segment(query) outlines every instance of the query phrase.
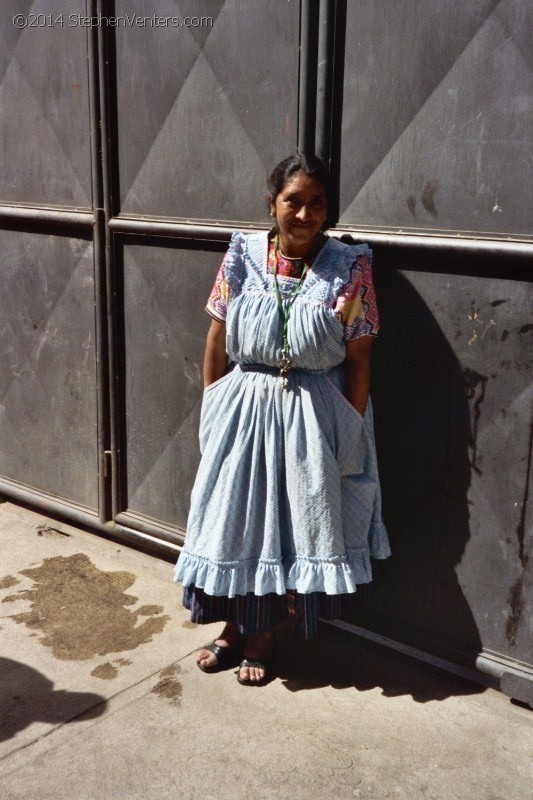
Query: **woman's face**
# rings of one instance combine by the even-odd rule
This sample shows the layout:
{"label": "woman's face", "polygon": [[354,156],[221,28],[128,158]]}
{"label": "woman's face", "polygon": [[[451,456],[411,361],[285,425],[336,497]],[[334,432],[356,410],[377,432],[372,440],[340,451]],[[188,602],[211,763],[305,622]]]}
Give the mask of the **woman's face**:
{"label": "woman's face", "polygon": [[296,256],[304,255],[311,247],[325,220],[327,211],[327,200],[324,187],[320,181],[299,170],[290,177],[282,190],[271,205],[271,210],[277,221],[282,249],[287,256]]}

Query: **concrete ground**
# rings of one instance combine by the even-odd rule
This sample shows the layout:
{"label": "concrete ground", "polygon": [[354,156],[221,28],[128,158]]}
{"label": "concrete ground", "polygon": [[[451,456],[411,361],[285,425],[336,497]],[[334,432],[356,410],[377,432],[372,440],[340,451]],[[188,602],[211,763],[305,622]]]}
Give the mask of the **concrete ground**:
{"label": "concrete ground", "polygon": [[159,800],[284,799],[299,800],[360,798],[413,800],[527,800],[532,797],[533,716],[531,710],[512,703],[508,698],[324,625],[319,641],[300,643],[287,632],[277,634],[277,677],[264,688],[239,686],[232,671],[206,676],[195,666],[194,651],[216,635],[220,626],[192,626],[179,602],[180,590],[172,582],[172,565],[165,561],[7,502],[0,502],[0,638],[0,795],[3,800]]}

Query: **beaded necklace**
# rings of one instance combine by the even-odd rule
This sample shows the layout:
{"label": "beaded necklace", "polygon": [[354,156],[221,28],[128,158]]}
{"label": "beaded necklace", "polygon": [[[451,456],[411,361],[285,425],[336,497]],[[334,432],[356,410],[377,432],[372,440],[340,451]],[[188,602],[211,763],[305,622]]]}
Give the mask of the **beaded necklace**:
{"label": "beaded necklace", "polygon": [[274,286],[280,317],[282,321],[282,358],[280,364],[280,376],[283,388],[288,388],[288,380],[287,375],[292,366],[288,341],[288,324],[292,308],[297,297],[301,289],[304,278],[309,268],[309,263],[303,259],[303,267],[302,272],[297,284],[294,288],[286,311],[285,311],[277,278],[278,266],[279,234],[276,234],[274,241],[274,262],[272,267],[272,271],[274,279]]}

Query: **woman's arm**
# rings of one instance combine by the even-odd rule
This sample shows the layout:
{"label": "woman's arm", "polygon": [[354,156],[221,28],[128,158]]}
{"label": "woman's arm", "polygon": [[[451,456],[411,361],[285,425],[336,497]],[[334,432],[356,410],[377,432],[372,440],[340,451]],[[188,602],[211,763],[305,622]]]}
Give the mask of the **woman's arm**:
{"label": "woman's arm", "polygon": [[210,328],[207,335],[203,367],[204,389],[225,375],[228,363],[228,357],[226,351],[226,324],[212,318]]}
{"label": "woman's arm", "polygon": [[364,417],[369,394],[371,369],[371,355],[373,340],[372,335],[364,335],[346,342],[346,358],[345,362],[346,392],[347,398],[357,411]]}

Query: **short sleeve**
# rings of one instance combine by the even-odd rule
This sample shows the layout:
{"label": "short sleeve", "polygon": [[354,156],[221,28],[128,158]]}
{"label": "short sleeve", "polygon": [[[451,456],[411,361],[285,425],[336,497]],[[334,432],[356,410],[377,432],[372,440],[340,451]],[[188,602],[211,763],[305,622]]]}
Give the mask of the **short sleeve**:
{"label": "short sleeve", "polygon": [[222,322],[225,322],[227,311],[227,307],[230,299],[231,291],[227,278],[226,269],[230,256],[230,251],[228,250],[219,269],[210,295],[206,307],[206,311],[215,319]]}
{"label": "short sleeve", "polygon": [[350,268],[350,279],[343,287],[337,298],[334,309],[335,314],[344,327],[343,337],[346,342],[364,335],[377,335],[379,328],[379,319],[375,293],[373,283],[372,267],[371,263],[372,253],[368,249],[365,254],[357,255]]}

